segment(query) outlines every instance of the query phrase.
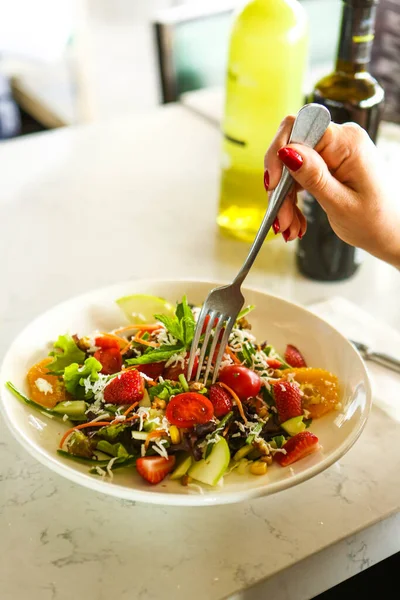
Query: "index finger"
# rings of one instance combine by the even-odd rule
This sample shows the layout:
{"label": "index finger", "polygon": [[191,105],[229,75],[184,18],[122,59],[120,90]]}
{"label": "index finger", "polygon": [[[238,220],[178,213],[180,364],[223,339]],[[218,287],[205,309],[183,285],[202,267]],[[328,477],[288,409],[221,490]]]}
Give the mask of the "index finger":
{"label": "index finger", "polygon": [[283,164],[277,154],[279,149],[280,149],[288,143],[295,119],[295,116],[289,115],[282,121],[276,134],[264,158],[264,169],[268,170],[269,178],[269,189],[274,189],[278,184],[282,174]]}

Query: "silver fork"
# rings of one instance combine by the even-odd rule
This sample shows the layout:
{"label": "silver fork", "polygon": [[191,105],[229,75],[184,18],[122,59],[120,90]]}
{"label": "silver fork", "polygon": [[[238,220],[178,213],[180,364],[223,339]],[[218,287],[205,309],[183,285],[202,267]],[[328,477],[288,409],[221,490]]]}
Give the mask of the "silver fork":
{"label": "silver fork", "polygon": [[[191,348],[188,366],[188,379],[192,379],[191,375],[201,336],[205,327],[203,343],[200,350],[199,359],[195,380],[199,380],[212,332],[215,327],[203,380],[207,381],[212,365],[214,355],[219,341],[219,348],[214,367],[212,382],[216,380],[220,366],[233,326],[244,303],[244,298],[241,290],[241,286],[249,272],[272,225],[283,202],[294,182],[288,170],[284,167],[280,181],[270,197],[267,210],[245,262],[234,280],[231,284],[213,289],[207,297],[200,312]],[[294,123],[289,142],[298,143],[313,147],[319,142],[329,125],[331,119],[329,111],[321,105],[315,104],[308,104],[301,109]],[[219,340],[222,331],[222,338]]]}

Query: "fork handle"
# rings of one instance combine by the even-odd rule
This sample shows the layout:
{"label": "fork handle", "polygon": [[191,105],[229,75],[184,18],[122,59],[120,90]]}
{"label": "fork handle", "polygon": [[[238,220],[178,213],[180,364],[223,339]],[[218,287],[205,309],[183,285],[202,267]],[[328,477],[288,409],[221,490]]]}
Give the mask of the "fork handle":
{"label": "fork handle", "polygon": [[[260,227],[246,259],[242,267],[232,283],[240,287],[250,270],[281,207],[284,200],[290,191],[294,181],[286,167],[283,167],[282,176],[277,186],[270,196],[268,207]],[[318,104],[307,104],[300,110],[294,123],[290,138],[288,143],[300,143],[308,146],[314,148],[324,134],[330,123],[331,119],[329,111],[323,106]]]}

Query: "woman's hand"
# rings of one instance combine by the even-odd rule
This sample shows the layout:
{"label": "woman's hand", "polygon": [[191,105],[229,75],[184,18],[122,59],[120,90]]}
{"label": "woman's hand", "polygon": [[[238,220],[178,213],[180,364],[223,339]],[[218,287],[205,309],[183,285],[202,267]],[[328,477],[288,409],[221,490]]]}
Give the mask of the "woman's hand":
{"label": "woman's hand", "polygon": [[351,245],[359,247],[384,260],[400,268],[400,225],[399,198],[396,206],[391,200],[383,185],[384,174],[377,149],[365,131],[354,123],[339,125],[332,123],[315,149],[299,144],[287,144],[295,118],[290,116],[283,121],[274,140],[265,157],[265,184],[270,190],[277,186],[282,173],[282,162],[288,168],[297,184],[295,189],[285,200],[280,210],[274,227],[275,233],[282,232],[286,241],[293,240],[304,235],[307,227],[306,220],[296,204],[297,191],[303,188],[313,195],[326,213],[333,229],[339,238]]}

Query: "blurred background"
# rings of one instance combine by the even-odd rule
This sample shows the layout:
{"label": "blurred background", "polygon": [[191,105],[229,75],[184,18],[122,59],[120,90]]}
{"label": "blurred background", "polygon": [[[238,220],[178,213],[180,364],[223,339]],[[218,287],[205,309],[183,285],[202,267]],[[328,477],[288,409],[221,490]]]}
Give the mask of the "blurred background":
{"label": "blurred background", "polygon": [[[223,84],[226,52],[232,11],[241,1],[155,0],[34,0],[0,0],[0,99],[4,123],[5,113],[12,122],[13,110],[8,102],[12,98],[20,107],[21,126],[3,125],[3,138],[49,128],[107,119],[136,111],[146,110],[164,101],[173,100],[184,91]],[[329,73],[334,63],[340,15],[340,0],[302,0],[310,18],[311,40],[310,79],[315,81],[321,73]]]}

